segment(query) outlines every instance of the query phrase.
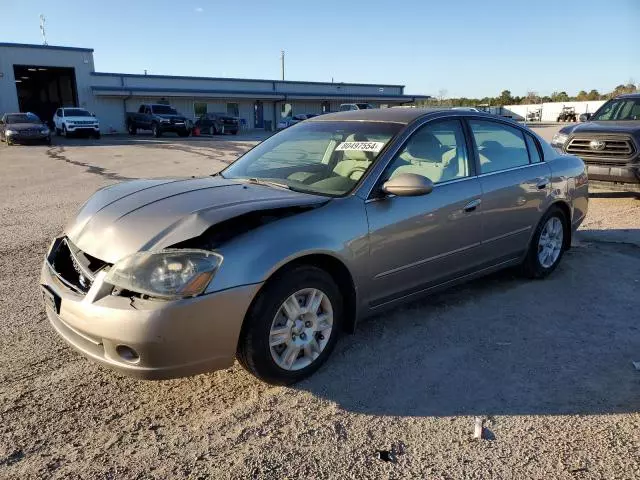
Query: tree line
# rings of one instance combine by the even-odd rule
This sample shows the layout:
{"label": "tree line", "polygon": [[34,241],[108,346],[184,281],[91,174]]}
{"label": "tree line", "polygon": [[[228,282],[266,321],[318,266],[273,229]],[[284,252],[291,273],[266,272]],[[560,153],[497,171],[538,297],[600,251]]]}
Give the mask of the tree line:
{"label": "tree line", "polygon": [[447,90],[440,90],[437,96],[423,101],[417,102],[417,106],[468,106],[483,105],[498,106],[524,104],[536,104],[550,102],[562,102],[596,100],[606,100],[622,94],[640,92],[639,83],[638,87],[632,79],[627,84],[621,84],[617,86],[610,92],[602,94],[598,90],[593,89],[588,92],[584,90],[579,91],[576,96],[571,96],[565,91],[555,91],[550,95],[540,96],[536,91],[530,91],[524,96],[513,96],[510,90],[503,90],[500,95],[495,97],[473,98],[464,97],[452,98],[447,98]]}

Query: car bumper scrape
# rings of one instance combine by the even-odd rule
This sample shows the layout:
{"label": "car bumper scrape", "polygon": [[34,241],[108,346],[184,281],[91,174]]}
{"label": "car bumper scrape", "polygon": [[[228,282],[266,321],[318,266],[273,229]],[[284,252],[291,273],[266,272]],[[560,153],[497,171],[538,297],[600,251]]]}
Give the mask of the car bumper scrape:
{"label": "car bumper scrape", "polygon": [[46,314],[55,331],[70,345],[85,356],[129,376],[146,379],[165,379],[187,376],[228,367],[234,362],[237,343],[244,316],[260,285],[247,285],[193,298],[173,301],[147,300],[134,297],[130,298],[111,295],[112,288],[104,282],[105,272],[98,274],[86,295],[74,292],[55,275],[46,261],[41,270],[41,282]]}

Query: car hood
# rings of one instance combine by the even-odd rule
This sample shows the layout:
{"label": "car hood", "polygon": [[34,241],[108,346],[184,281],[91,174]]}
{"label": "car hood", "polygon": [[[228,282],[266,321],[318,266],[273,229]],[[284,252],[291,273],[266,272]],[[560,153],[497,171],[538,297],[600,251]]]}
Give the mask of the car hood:
{"label": "car hood", "polygon": [[187,118],[182,115],[166,114],[156,114],[156,116],[165,119],[177,119],[184,120]]}
{"label": "car hood", "polygon": [[36,129],[47,128],[46,125],[41,124],[43,123],[39,123],[33,122],[35,123],[23,123],[7,124],[5,129],[9,129],[19,131],[32,129]]}
{"label": "car hood", "polygon": [[563,129],[563,133],[570,133],[574,134],[583,133],[616,133],[637,134],[640,130],[640,121],[595,121],[578,124],[571,127],[566,127]]}
{"label": "car hood", "polygon": [[290,191],[278,188],[235,181],[217,177],[138,180],[117,184],[98,191],[82,207],[76,219],[65,229],[65,233],[76,246],[90,255],[107,262],[114,263],[126,256],[139,251],[162,249],[200,235],[212,225],[248,212],[266,209],[319,204],[327,201],[326,197]]}
{"label": "car hood", "polygon": [[98,119],[92,116],[65,116],[63,121],[78,122],[98,122]]}

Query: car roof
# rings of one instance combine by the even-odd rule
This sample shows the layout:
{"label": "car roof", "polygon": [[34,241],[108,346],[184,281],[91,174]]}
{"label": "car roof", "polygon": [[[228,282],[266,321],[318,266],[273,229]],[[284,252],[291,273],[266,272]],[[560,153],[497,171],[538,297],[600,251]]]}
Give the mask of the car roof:
{"label": "car roof", "polygon": [[631,99],[640,98],[640,93],[628,93],[630,94],[625,94],[617,96],[616,99]]}
{"label": "car roof", "polygon": [[[482,112],[477,112],[469,110],[457,110],[437,108],[384,108],[382,109],[367,109],[330,113],[309,119],[310,122],[333,121],[361,121],[384,122],[408,124],[419,118],[423,117],[430,114],[449,114],[453,116],[476,116],[488,118],[496,118],[497,116]],[[502,117],[497,117],[506,120],[510,120]]]}

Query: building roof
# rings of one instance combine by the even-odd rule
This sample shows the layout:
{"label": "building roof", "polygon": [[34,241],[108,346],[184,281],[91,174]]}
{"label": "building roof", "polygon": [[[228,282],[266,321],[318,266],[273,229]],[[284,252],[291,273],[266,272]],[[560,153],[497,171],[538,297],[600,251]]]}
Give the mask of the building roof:
{"label": "building roof", "polygon": [[232,81],[255,82],[275,82],[281,84],[288,84],[327,85],[365,87],[404,88],[404,85],[379,84],[361,83],[329,82],[288,80],[274,79],[236,78],[238,77],[214,77],[192,76],[168,75],[151,75],[124,73],[98,72],[92,72],[92,75],[97,76],[122,77],[127,78],[167,79],[188,80]]}
{"label": "building roof", "polygon": [[13,43],[8,43],[0,42],[0,47],[23,48],[44,49],[55,50],[59,50],[74,51],[92,53],[94,50],[90,48],[73,47],[65,46],[45,45]]}

